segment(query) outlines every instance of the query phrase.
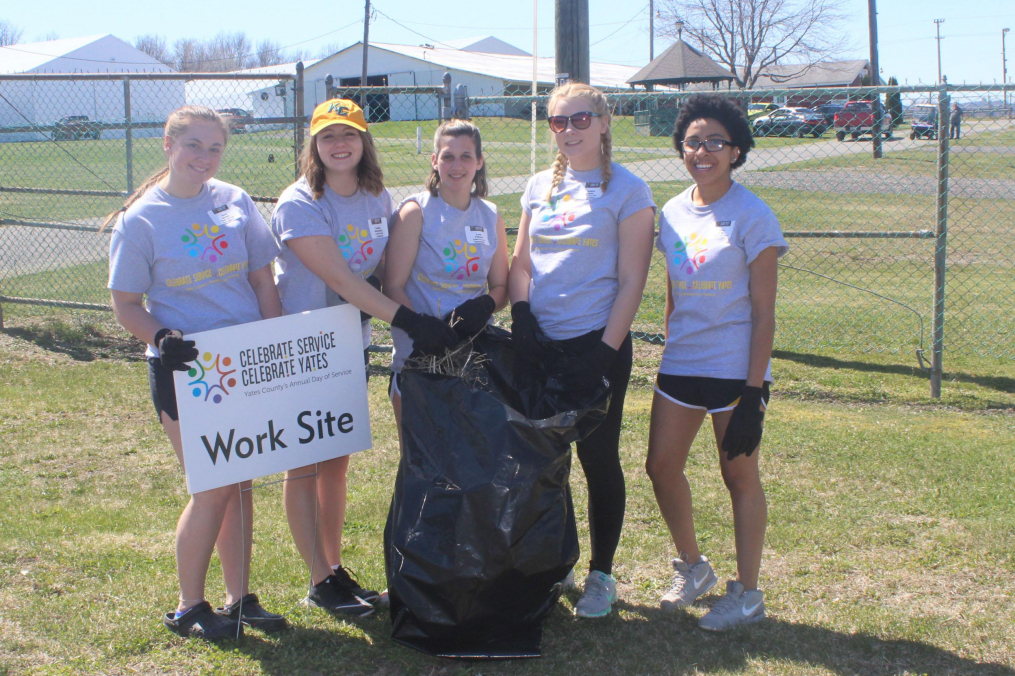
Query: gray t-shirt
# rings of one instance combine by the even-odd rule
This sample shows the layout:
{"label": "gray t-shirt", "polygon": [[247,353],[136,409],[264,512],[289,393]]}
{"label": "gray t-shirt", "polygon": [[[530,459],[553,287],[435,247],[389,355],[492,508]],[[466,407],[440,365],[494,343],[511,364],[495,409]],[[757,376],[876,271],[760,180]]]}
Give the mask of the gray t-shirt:
{"label": "gray t-shirt", "polygon": [[[258,302],[246,275],[271,263],[278,253],[278,248],[255,204],[242,189],[211,178],[196,197],[185,199],[173,197],[157,186],[148,190],[119,219],[112,232],[110,247],[110,272],[108,288],[122,292],[146,294],[146,309],[164,326],[187,334],[261,320]],[[156,356],[155,347],[149,346],[147,354]]]}
{"label": "gray t-shirt", "polygon": [[[413,200],[422,209],[423,223],[417,255],[405,286],[405,291],[415,311],[442,318],[465,301],[487,293],[487,278],[498,244],[498,214],[496,204],[474,197],[465,212],[447,204],[442,198],[425,191],[408,197],[402,204]],[[413,342],[403,330],[392,327],[393,351],[392,370],[399,371],[413,348]]]}
{"label": "gray t-shirt", "polygon": [[[712,205],[698,207],[691,201],[693,186],[667,202],[660,214],[657,247],[665,255],[674,304],[673,312],[668,319],[668,336],[660,367],[662,374],[745,380],[748,371],[752,322],[748,267],[763,250],[775,246],[781,258],[788,250],[777,217],[763,201],[735,181],[728,192]],[[764,379],[771,381],[770,361]]]}
{"label": "gray t-shirt", "polygon": [[575,172],[569,168],[549,201],[545,198],[553,178],[550,170],[541,172],[530,179],[521,198],[522,210],[531,217],[529,228],[532,281],[528,292],[531,309],[544,333],[554,341],[572,338],[606,326],[618,289],[619,224],[626,218],[647,207],[655,207],[651,191],[646,183],[618,164],[613,162],[611,179],[605,192],[601,190],[602,170]]}
{"label": "gray t-shirt", "polygon": [[388,240],[388,223],[393,210],[393,202],[386,188],[377,196],[361,190],[349,197],[342,197],[326,186],[321,198],[315,200],[311,189],[305,178],[301,178],[282,192],[271,219],[271,228],[281,247],[278,266],[277,284],[285,313],[292,314],[342,304],[343,300],[301,262],[286,244],[288,240],[311,236],[328,236],[334,239],[351,271],[364,279],[370,276],[379,263]]}

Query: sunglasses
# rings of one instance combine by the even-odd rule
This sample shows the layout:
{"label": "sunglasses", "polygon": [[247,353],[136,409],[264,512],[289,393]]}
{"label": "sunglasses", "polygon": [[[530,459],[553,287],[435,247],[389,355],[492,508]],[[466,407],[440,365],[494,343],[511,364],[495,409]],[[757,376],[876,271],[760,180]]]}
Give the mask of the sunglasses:
{"label": "sunglasses", "polygon": [[583,130],[589,128],[594,117],[601,117],[597,113],[586,111],[573,114],[570,116],[557,115],[548,117],[548,122],[550,127],[553,132],[558,133],[565,131],[569,122],[575,130]]}
{"label": "sunglasses", "polygon": [[724,149],[727,145],[733,145],[733,141],[719,138],[710,138],[703,141],[697,140],[685,140],[681,143],[685,152],[694,153],[703,145],[708,152],[719,152]]}

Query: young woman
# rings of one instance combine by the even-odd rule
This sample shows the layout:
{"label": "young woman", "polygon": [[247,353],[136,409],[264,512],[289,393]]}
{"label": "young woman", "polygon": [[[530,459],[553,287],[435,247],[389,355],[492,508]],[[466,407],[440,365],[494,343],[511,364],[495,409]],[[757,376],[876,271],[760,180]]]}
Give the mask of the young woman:
{"label": "young woman", "polygon": [[691,493],[684,471],[689,450],[706,414],[710,414],[719,451],[720,471],[732,499],[738,578],[727,582],[726,593],[698,623],[703,629],[722,630],[764,618],[763,594],[757,588],[767,514],[766,502],[759,475],[759,445],[771,378],[770,359],[773,345],[778,258],[788,250],[775,215],[763,201],[732,180],[731,171],[743,164],[754,141],[745,115],[732,100],[716,95],[696,95],[684,101],[675,125],[674,144],[695,184],[667,203],[661,211],[658,246],[667,259],[666,343],[653,400],[647,466],[657,501],[677,549],[672,585],[660,603],[665,610],[690,605],[718,581],[708,559],[699,552],[693,523]]}
{"label": "young woman", "polygon": [[[450,327],[435,317],[421,315],[387,298],[366,281],[379,264],[388,240],[392,201],[384,186],[376,150],[362,110],[351,100],[333,99],[320,104],[313,112],[308,141],[300,159],[302,177],[281,194],[270,225],[281,247],[277,282],[285,313],[296,313],[349,302],[359,309],[405,330],[426,351],[435,351],[455,345],[458,337]],[[306,602],[333,612],[362,616],[374,612],[371,603],[379,598],[378,592],[363,589],[342,565],[341,548],[346,506],[346,479],[349,457],[342,457],[287,472],[284,495],[288,521],[297,547],[311,571],[311,586]],[[369,346],[369,324],[364,322],[364,347]]]}
{"label": "young woman", "polygon": [[[462,119],[442,123],[435,133],[431,172],[426,182],[427,190],[407,198],[399,209],[389,245],[384,285],[384,293],[402,305],[450,320],[462,340],[476,335],[489,321],[493,313],[506,305],[508,266],[505,225],[494,204],[484,199],[487,189],[480,131],[473,123]],[[400,434],[401,404],[397,378],[406,359],[413,350],[413,341],[403,330],[392,328],[394,348],[390,393]]]}
{"label": "young woman", "polygon": [[[147,180],[104,225],[115,222],[111,240],[109,285],[115,316],[125,329],[148,344],[149,380],[155,410],[182,466],[183,457],[172,371],[188,371],[186,363],[198,358],[194,343],[183,338],[187,334],[279,316],[282,312],[270,265],[279,251],[264,221],[250,197],[238,187],[214,179],[227,144],[229,126],[211,109],[188,105],[171,113],[166,122],[163,147],[168,166]],[[193,494],[179,520],[176,533],[176,558],[181,591],[177,610],[165,615],[164,626],[181,635],[214,639],[236,636],[242,628],[238,623],[270,631],[284,629],[287,620],[264,610],[248,588],[252,532],[252,499],[248,482]],[[227,592],[225,607],[213,611],[205,599],[205,581],[212,551],[217,545]],[[243,266],[220,276],[219,271],[237,264]]]}
{"label": "young woman", "polygon": [[549,120],[559,152],[552,168],[531,178],[521,199],[523,209],[509,280],[514,336],[520,355],[540,353],[540,332],[566,350],[585,359],[587,377],[600,381],[604,375],[609,381],[613,395],[605,421],[587,438],[577,444],[577,453],[587,479],[592,555],[583,593],[574,610],[579,617],[596,617],[608,614],[617,597],[612,568],[625,513],[625,482],[619,458],[619,439],[624,400],[632,363],[630,328],[642,296],[651,257],[655,207],[648,185],[611,159],[610,109],[605,95],[588,85],[573,83],[554,89],[548,106]]}

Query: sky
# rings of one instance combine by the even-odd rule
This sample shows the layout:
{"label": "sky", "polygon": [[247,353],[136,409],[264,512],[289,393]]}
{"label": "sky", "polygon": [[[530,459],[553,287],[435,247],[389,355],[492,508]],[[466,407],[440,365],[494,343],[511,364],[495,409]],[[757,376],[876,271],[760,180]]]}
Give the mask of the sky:
{"label": "sky", "polygon": [[[330,5],[321,15],[297,14],[295,8],[273,0],[220,0],[202,5],[200,11],[179,11],[179,4],[132,3],[128,11],[96,11],[96,5],[78,0],[48,0],[45,12],[32,3],[7,3],[0,17],[25,31],[22,43],[52,36],[64,38],[111,33],[131,43],[138,34],[155,33],[165,36],[169,44],[186,36],[206,40],[221,31],[243,31],[255,42],[268,38],[286,47],[302,48],[313,54],[329,44],[341,48],[362,40],[364,6],[361,0],[344,0]],[[941,26],[941,68],[951,84],[1002,82],[1002,27],[1015,27],[1015,0],[982,0],[966,3],[949,0],[880,0],[878,13],[879,59],[884,80],[893,75],[903,84],[933,84],[937,78],[937,48],[934,19],[945,19]],[[533,45],[533,5],[526,2],[470,3],[429,0],[375,0],[370,41],[404,44],[420,44],[491,35],[531,52]],[[620,3],[615,0],[589,0],[591,60],[642,67],[649,61],[649,0]],[[842,60],[869,56],[867,0],[841,0],[849,17],[841,27],[851,45],[839,55]],[[538,55],[551,57],[554,46],[554,2],[538,0]],[[1008,81],[1015,81],[1015,32],[1008,39]],[[655,38],[656,56],[669,44],[669,39]]]}

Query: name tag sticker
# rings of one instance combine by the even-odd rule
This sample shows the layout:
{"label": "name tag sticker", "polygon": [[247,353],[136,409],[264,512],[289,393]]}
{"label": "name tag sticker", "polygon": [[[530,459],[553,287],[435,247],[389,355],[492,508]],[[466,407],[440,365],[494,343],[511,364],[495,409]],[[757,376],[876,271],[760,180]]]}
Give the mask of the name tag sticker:
{"label": "name tag sticker", "polygon": [[717,221],[715,225],[725,238],[728,242],[731,236],[734,224],[734,221]]}
{"label": "name tag sticker", "polygon": [[383,217],[369,219],[368,225],[369,231],[372,239],[377,239],[388,238],[388,228],[387,219]]}
{"label": "name tag sticker", "polygon": [[465,228],[466,241],[470,244],[479,244],[488,245],[489,243],[486,230],[482,226],[468,225]]}
{"label": "name tag sticker", "polygon": [[242,213],[238,207],[229,205],[222,205],[216,207],[208,212],[209,216],[216,225],[223,226],[228,226],[240,220]]}
{"label": "name tag sticker", "polygon": [[603,192],[600,182],[590,182],[585,184],[585,188],[587,199],[597,199],[602,197]]}

